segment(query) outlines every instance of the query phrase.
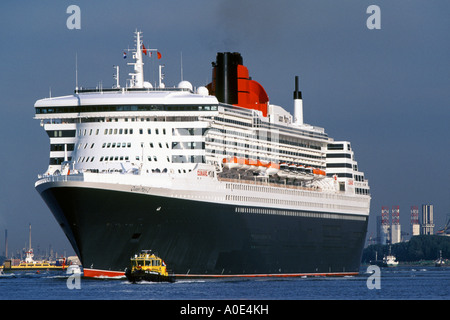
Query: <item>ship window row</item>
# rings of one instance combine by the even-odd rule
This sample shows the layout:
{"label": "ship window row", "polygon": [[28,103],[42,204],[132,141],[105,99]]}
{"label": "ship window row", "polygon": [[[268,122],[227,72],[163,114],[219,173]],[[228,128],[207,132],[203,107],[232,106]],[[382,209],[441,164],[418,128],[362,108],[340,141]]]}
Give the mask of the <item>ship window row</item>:
{"label": "ship window row", "polygon": [[232,146],[248,149],[261,150],[267,152],[273,152],[277,154],[289,155],[294,156],[316,159],[325,160],[324,156],[315,154],[303,153],[298,151],[279,149],[279,146],[275,146],[267,143],[258,143],[250,141],[239,141],[214,138],[210,137],[206,137],[205,141],[208,142],[218,144],[219,146],[222,145],[223,147]]}
{"label": "ship window row", "polygon": [[[93,129],[88,129],[90,130],[86,129],[82,130],[83,129],[79,129],[78,132],[78,136],[82,136],[82,135],[86,136],[89,133],[89,135],[92,135],[93,133]],[[98,135],[99,133],[99,129],[96,129],[96,130],[95,134]]]}
{"label": "ship window row", "polygon": [[337,154],[329,153],[325,156],[328,158],[347,158],[351,159],[352,157],[350,153],[341,153]]}
{"label": "ship window row", "polygon": [[131,143],[129,142],[120,142],[114,143],[115,142],[111,143],[103,143],[102,148],[131,148]]}
{"label": "ship window row", "polygon": [[327,177],[332,177],[336,175],[337,177],[344,178],[353,178],[353,174],[349,173],[333,173],[329,172],[328,174],[327,172]]}
{"label": "ship window row", "polygon": [[107,161],[129,161],[129,156],[104,156],[100,157],[100,162]]}
{"label": "ship window row", "polygon": [[[278,150],[268,150],[259,150],[263,153],[275,153],[271,155],[269,154],[263,154],[257,155],[255,160],[259,160],[278,159],[282,158],[282,154],[286,156],[284,158],[300,157],[319,161],[324,159],[322,157],[298,153],[290,152],[292,153],[282,152]],[[252,158],[249,153],[258,151],[251,151],[245,152],[250,148],[246,148],[243,150],[237,150],[238,148],[233,149],[229,148],[227,149],[225,148],[219,149],[213,146],[209,146],[206,150],[211,153],[219,155],[233,156],[245,158]],[[302,161],[306,161],[306,159],[295,159],[294,162]]]}
{"label": "ship window row", "polygon": [[205,158],[205,156],[201,155],[190,155],[192,156],[186,155],[172,155],[172,163],[206,163]]}
{"label": "ship window row", "polygon": [[[173,162],[174,163],[205,163],[205,156],[197,156],[177,155],[173,155],[171,160],[169,156],[164,157],[167,163]],[[130,161],[129,156],[119,156],[104,156],[100,157],[100,162],[107,161]],[[149,155],[146,160],[149,162],[158,162],[158,157],[154,155],[154,156]],[[87,157],[86,161],[82,161],[84,157],[79,157],[78,162],[88,162],[89,157]],[[141,160],[141,156],[136,156],[135,158],[136,162]],[[92,156],[91,161],[93,161]]]}
{"label": "ship window row", "polygon": [[[133,128],[109,128],[104,129],[104,135],[115,135],[119,134],[120,135],[124,134],[125,135],[129,134],[133,134],[134,132]],[[161,128],[154,128],[152,132],[152,128],[143,129],[145,128],[139,128],[138,131],[139,134],[142,135],[145,133],[149,135],[153,134],[151,133],[153,132],[157,135],[161,134],[166,136],[167,132],[166,128],[159,129]],[[80,128],[79,133],[81,136],[81,130]]]}
{"label": "ship window row", "polygon": [[120,128],[113,128],[115,129],[109,128],[104,130],[104,135],[108,135],[127,134],[133,134],[133,129],[131,128],[124,128],[126,129]]}
{"label": "ship window row", "polygon": [[[205,147],[205,143],[203,142],[172,142],[172,149],[180,149],[184,150],[189,149],[204,149]],[[161,144],[160,142],[160,146],[161,148]]]}
{"label": "ship window row", "polygon": [[304,217],[311,218],[328,219],[345,220],[366,221],[367,218],[363,216],[353,215],[344,215],[331,213],[313,212],[301,211],[285,210],[266,208],[237,207],[235,209],[235,213],[248,213],[257,214],[280,215],[285,216]]}
{"label": "ship window row", "polygon": [[356,194],[365,195],[369,195],[370,193],[369,189],[359,188],[355,188],[355,192]]}
{"label": "ship window row", "polygon": [[223,141],[222,139],[228,138],[240,137],[244,137],[249,144],[254,142],[250,140],[256,140],[255,142],[271,143],[272,142],[277,144],[298,147],[316,150],[319,151],[321,150],[321,146],[307,143],[306,144],[304,140],[292,139],[288,137],[281,137],[278,135],[268,133],[267,135],[246,133],[241,132],[232,130],[224,129],[226,130],[214,128],[209,130],[214,130],[218,131],[222,134],[220,138],[208,137],[212,142],[217,141]]}
{"label": "ship window row", "polygon": [[250,123],[245,122],[232,119],[225,118],[221,117],[212,117],[212,120],[220,122],[223,122],[238,125],[246,127],[252,127],[254,126]]}
{"label": "ship window row", "polygon": [[327,163],[326,166],[328,168],[352,168],[352,164],[348,163]]}
{"label": "ship window row", "polygon": [[177,136],[203,136],[207,130],[210,130],[207,128],[173,128],[172,131],[172,135]]}
{"label": "ship window row", "polygon": [[[200,142],[172,142],[172,149],[188,150],[192,150],[196,149],[200,150],[204,149],[204,143]],[[132,145],[131,142],[112,142],[106,143],[106,142],[102,144],[102,148],[131,148]],[[158,147],[161,149],[165,148],[170,150],[170,146],[168,142],[162,143],[164,142],[149,142],[149,147],[154,148]],[[141,147],[144,147],[144,143],[141,143]],[[90,147],[92,148],[94,144]]]}
{"label": "ship window row", "polygon": [[93,162],[95,158],[94,156],[90,157],[89,156],[87,157],[82,156],[78,157],[78,158],[77,162],[81,163],[86,162]]}
{"label": "ship window row", "polygon": [[[77,150],[79,150],[83,144],[82,143],[78,143],[78,145],[76,144],[74,145],[77,145]],[[84,142],[84,146],[83,149],[86,149],[88,145],[87,141],[85,144]],[[94,147],[95,143],[91,143],[90,148],[92,149]]]}
{"label": "ship window row", "polygon": [[261,122],[258,126],[258,127],[270,130],[277,129],[281,131],[279,132],[283,132],[298,135],[302,135],[308,137],[322,139],[328,139],[328,135],[325,133],[309,131],[302,130],[297,128],[287,127],[283,125],[264,122]]}
{"label": "ship window row", "polygon": [[[49,163],[51,165],[59,165],[63,163],[64,161],[64,157],[51,157]],[[71,161],[72,157],[68,157],[67,161]]]}
{"label": "ship window row", "polygon": [[[236,201],[249,202],[253,202],[261,204],[283,205],[292,206],[315,207],[330,209],[338,209],[351,210],[355,208],[347,205],[339,205],[320,202],[313,202],[294,200],[289,200],[276,198],[264,197],[265,198],[258,197],[254,197],[238,195],[227,195],[225,200]],[[295,214],[295,211],[291,211],[291,212]],[[318,215],[317,218],[321,218]]]}
{"label": "ship window row", "polygon": [[35,107],[36,114],[44,114],[67,113],[95,112],[112,112],[135,111],[218,111],[218,105],[87,105],[83,106],[79,106],[73,107],[74,106],[51,107]]}
{"label": "ship window row", "polygon": [[46,132],[50,138],[63,137],[75,137],[76,133],[76,130],[47,130]]}
{"label": "ship window row", "polygon": [[67,151],[73,151],[74,149],[75,144],[52,144],[50,146],[50,151],[65,151],[65,145],[67,146]]}
{"label": "ship window row", "polygon": [[344,150],[344,145],[342,144],[328,144],[327,147],[328,150]]}

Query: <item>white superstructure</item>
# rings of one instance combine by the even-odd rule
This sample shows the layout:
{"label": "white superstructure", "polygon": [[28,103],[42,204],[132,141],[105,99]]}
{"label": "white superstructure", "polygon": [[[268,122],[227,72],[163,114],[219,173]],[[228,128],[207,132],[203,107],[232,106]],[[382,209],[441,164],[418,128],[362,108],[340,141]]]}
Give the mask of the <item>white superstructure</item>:
{"label": "white superstructure", "polygon": [[132,54],[134,70],[129,86],[115,89],[78,90],[72,95],[42,99],[35,103],[36,115],[50,138],[50,160],[48,168],[36,185],[49,181],[94,184],[113,189],[145,193],[152,188],[152,192],[198,200],[243,204],[242,211],[247,203],[266,209],[268,214],[279,214],[282,209],[303,209],[318,212],[335,212],[368,216],[370,199],[368,182],[358,168],[350,143],[346,141],[335,141],[327,136],[323,128],[315,127],[304,123],[301,95],[294,92],[295,118],[280,106],[268,104],[266,117],[261,111],[222,103],[204,87],[195,88],[186,80],[169,89],[160,80],[160,87],[154,88],[144,81],[141,34],[136,32],[136,48]]}

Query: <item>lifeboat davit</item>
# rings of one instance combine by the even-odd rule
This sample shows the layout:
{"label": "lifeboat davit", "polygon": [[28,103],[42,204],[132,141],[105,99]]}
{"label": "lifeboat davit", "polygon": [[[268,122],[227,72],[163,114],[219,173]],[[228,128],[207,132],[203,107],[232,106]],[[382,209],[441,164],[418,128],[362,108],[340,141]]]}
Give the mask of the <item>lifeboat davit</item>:
{"label": "lifeboat davit", "polygon": [[270,162],[267,165],[266,174],[270,176],[278,173],[280,169],[280,165],[278,163]]}
{"label": "lifeboat davit", "polygon": [[289,172],[289,166],[284,162],[283,162],[279,164],[279,169],[277,173],[278,176],[284,178],[286,178],[288,176]]}
{"label": "lifeboat davit", "polygon": [[296,179],[298,177],[297,170],[297,165],[293,164],[290,164],[288,167],[288,178],[292,179]]}
{"label": "lifeboat davit", "polygon": [[303,165],[298,165],[297,168],[297,172],[300,174],[298,175],[304,176],[306,175],[305,168]]}

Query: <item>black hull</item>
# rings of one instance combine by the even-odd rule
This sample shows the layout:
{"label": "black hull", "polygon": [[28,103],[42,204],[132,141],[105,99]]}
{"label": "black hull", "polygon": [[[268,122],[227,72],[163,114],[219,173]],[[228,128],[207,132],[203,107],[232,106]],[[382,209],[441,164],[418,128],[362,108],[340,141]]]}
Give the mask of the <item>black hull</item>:
{"label": "black hull", "polygon": [[141,250],[150,248],[163,259],[176,275],[224,276],[237,275],[340,274],[358,273],[367,227],[367,218],[360,220],[303,217],[288,215],[255,213],[262,209],[247,210],[254,213],[244,213],[237,210],[235,205],[230,205],[164,197],[128,192],[123,192],[100,189],[64,186],[47,188],[40,186],[38,190],[64,231],[85,268],[123,272],[129,265],[130,257]]}

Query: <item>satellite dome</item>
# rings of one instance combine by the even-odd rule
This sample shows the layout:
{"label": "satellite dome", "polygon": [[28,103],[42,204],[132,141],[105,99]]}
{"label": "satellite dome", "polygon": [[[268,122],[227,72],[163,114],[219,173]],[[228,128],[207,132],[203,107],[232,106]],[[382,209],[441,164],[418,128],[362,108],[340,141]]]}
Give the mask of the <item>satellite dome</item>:
{"label": "satellite dome", "polygon": [[147,88],[152,88],[152,84],[150,82],[146,81],[143,83],[143,87],[149,89]]}
{"label": "satellite dome", "polygon": [[191,90],[192,92],[193,88],[192,84],[188,81],[182,81],[178,84],[178,88],[187,89]]}
{"label": "satellite dome", "polygon": [[197,90],[197,94],[204,96],[208,96],[209,95],[209,91],[206,87],[202,86],[200,86]]}

